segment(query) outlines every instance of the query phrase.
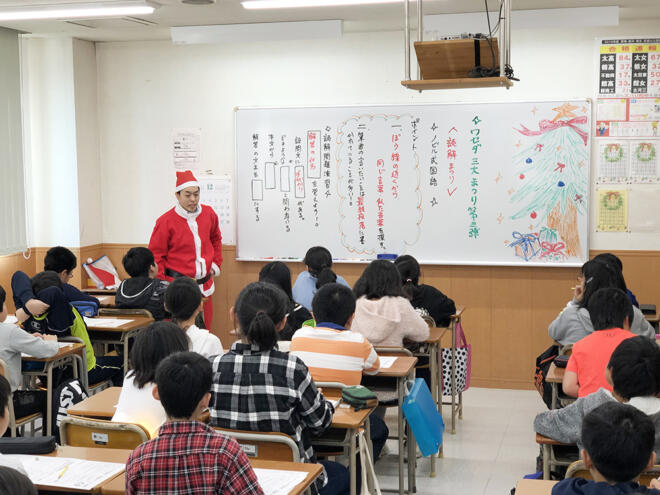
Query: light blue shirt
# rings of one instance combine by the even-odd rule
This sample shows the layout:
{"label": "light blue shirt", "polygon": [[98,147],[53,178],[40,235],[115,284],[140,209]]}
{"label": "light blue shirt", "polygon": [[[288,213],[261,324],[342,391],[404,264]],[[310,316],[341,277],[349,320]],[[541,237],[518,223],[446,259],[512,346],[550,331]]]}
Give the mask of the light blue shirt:
{"label": "light blue shirt", "polygon": [[[292,293],[294,301],[302,305],[311,312],[312,309],[312,300],[317,290],[316,286],[317,278],[313,276],[307,271],[303,271],[298,276],[292,290]],[[343,277],[337,275],[336,283],[339,283],[350,288],[350,287]]]}

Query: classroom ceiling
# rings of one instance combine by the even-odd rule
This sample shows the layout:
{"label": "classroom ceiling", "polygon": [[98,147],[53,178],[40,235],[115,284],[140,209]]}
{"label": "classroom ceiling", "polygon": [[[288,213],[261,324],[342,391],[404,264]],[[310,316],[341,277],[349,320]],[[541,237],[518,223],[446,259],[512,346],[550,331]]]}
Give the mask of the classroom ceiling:
{"label": "classroom ceiling", "polygon": [[[93,41],[165,40],[170,39],[170,27],[183,26],[339,19],[344,21],[344,32],[399,30],[403,25],[402,4],[382,4],[342,7],[280,9],[270,10],[245,10],[238,0],[217,0],[214,5],[201,6],[185,5],[179,0],[154,0],[162,6],[152,15],[142,17],[68,21],[58,20],[24,21],[2,22],[1,26],[40,36],[47,35],[71,36]],[[514,10],[604,6],[619,5],[621,19],[641,19],[660,18],[660,0],[621,0],[617,1],[599,0],[513,0]],[[424,0],[424,14],[480,12],[484,9],[484,0]],[[54,3],[73,3],[80,0],[0,0],[0,6]],[[494,11],[498,0],[489,0],[489,8]],[[415,6],[415,0],[411,0],[411,6]]]}

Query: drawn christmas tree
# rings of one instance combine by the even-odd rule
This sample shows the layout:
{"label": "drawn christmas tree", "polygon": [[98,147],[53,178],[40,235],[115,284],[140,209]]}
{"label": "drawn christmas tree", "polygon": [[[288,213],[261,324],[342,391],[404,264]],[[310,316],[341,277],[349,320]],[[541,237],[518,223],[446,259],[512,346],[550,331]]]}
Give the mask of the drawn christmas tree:
{"label": "drawn christmas tree", "polygon": [[558,254],[562,256],[578,256],[581,250],[578,228],[578,214],[586,213],[586,177],[588,165],[588,134],[586,130],[587,119],[585,115],[576,116],[573,112],[579,108],[568,103],[552,109],[558,114],[551,120],[540,120],[537,130],[531,130],[522,125],[516,131],[528,138],[523,141],[526,145],[514,157],[515,163],[519,163],[517,180],[519,184],[509,201],[516,204],[517,211],[512,215],[511,219],[529,218],[535,230],[539,232],[537,241],[539,257],[543,258],[544,252],[554,246],[555,252],[551,259]]}

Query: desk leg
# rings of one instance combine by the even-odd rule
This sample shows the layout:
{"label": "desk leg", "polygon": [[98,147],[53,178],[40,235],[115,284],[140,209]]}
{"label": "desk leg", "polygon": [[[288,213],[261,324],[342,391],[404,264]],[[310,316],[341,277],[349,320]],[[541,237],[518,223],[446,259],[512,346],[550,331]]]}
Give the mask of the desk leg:
{"label": "desk leg", "polygon": [[[370,421],[368,417],[364,423],[364,427],[365,433],[363,438],[367,445],[367,448],[375,470],[376,459],[374,459],[372,441],[371,443],[370,425]],[[372,470],[368,470],[367,477],[367,486],[370,494],[373,490]],[[364,462],[364,460],[361,461]]]}
{"label": "desk leg", "polygon": [[402,406],[404,398],[404,387],[406,377],[399,377],[397,380],[398,406],[398,442],[399,464],[398,468],[399,480],[399,494],[403,495],[404,491],[404,434],[405,434],[403,418]]}
{"label": "desk leg", "polygon": [[52,405],[53,383],[52,371],[53,367],[53,362],[49,362],[46,364],[47,388],[47,405],[46,416],[45,421],[47,422],[45,431],[48,436],[52,435]]}
{"label": "desk leg", "polygon": [[[407,438],[408,461],[407,465],[408,469],[408,491],[410,495],[416,492],[416,481],[415,477],[417,460],[416,457],[416,442],[412,430],[406,420]],[[414,379],[414,376],[409,376],[408,379]]]}
{"label": "desk leg", "polygon": [[550,480],[550,445],[544,443],[542,448],[543,452],[543,480]]}
{"label": "desk leg", "polygon": [[356,495],[357,491],[356,482],[356,440],[357,430],[349,430],[350,435],[349,446],[349,463],[350,485],[350,495]]}
{"label": "desk leg", "polygon": [[451,433],[454,434],[456,433],[455,423],[456,417],[456,346],[456,321],[454,321],[451,327],[452,338],[451,349]]}
{"label": "desk leg", "polygon": [[[431,378],[431,391],[433,399],[435,402],[437,407],[439,401],[441,405],[442,400],[438,401],[438,369],[437,356],[438,352],[436,343],[430,346],[429,358],[429,362]],[[430,477],[436,477],[436,454],[432,454],[430,460]],[[442,414],[441,409],[440,410],[440,414]]]}
{"label": "desk leg", "polygon": [[558,387],[557,383],[551,383],[551,389],[552,393],[551,398],[551,408],[552,410],[557,409],[558,397]]}

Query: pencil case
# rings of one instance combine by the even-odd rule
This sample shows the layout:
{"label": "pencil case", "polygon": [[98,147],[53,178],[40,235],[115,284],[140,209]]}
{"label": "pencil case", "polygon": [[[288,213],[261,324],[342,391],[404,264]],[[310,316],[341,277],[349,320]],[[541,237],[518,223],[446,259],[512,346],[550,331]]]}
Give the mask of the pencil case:
{"label": "pencil case", "polygon": [[375,407],[378,405],[378,400],[375,394],[367,388],[361,385],[346,387],[342,390],[342,401],[352,406],[357,410]]}
{"label": "pencil case", "polygon": [[556,367],[561,368],[566,368],[567,365],[569,360],[570,356],[566,355],[559,355],[554,359],[554,363]]}
{"label": "pencil case", "polygon": [[41,454],[47,454],[53,452],[56,448],[55,436],[36,436],[34,437],[17,437],[13,438],[9,437],[4,437],[0,438],[0,454],[30,454],[34,455]]}

